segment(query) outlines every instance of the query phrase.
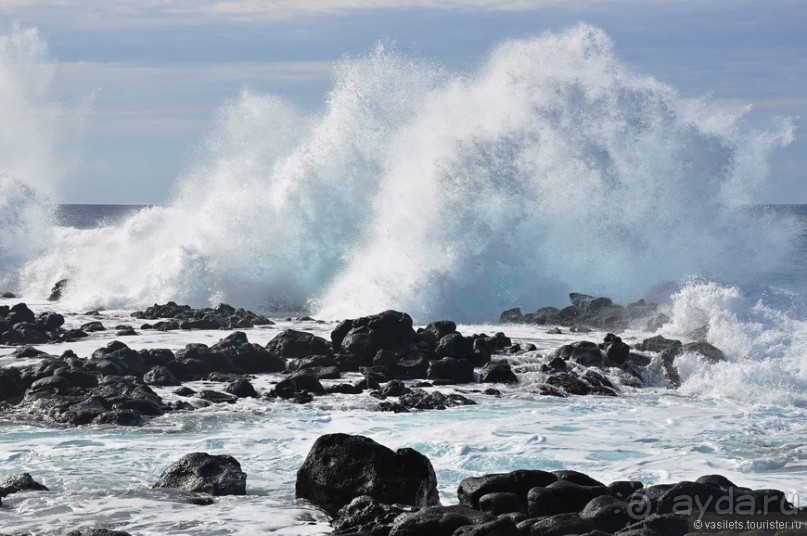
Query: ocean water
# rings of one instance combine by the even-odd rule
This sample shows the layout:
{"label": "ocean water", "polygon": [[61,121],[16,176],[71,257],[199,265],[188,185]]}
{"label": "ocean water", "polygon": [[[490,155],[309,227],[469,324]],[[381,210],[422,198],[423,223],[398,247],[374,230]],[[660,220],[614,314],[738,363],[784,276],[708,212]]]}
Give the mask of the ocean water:
{"label": "ocean water", "polygon": [[[463,333],[504,331],[517,342],[536,344],[537,350],[514,359],[524,371],[516,387],[501,386],[501,399],[467,392],[479,405],[412,414],[378,413],[372,397],[333,395],[303,406],[257,399],[158,418],[137,429],[98,426],[56,428],[0,413],[0,478],[28,471],[52,492],[20,493],[3,499],[0,530],[12,534],[59,534],[82,526],[104,526],[138,534],[326,534],[331,530],[323,513],[294,501],[294,474],[317,436],[332,432],[362,433],[392,448],[412,446],[429,457],[436,469],[442,502],[456,503],[455,489],[462,477],[521,468],[580,470],[604,481],[631,479],[660,484],[719,472],[743,486],[782,489],[799,505],[807,495],[807,216],[806,206],[761,206],[771,154],[794,137],[789,121],[749,122],[746,104],[681,97],[674,88],[624,64],[607,34],[584,24],[558,33],[504,43],[475,69],[458,74],[380,47],[337,66],[334,86],[321,113],[302,112],[276,96],[247,91],[222,107],[201,160],[178,179],[176,196],[158,207],[55,206],[51,199],[61,163],[50,149],[60,126],[30,108],[47,109],[50,62],[37,33],[15,28],[0,45],[0,80],[14,80],[13,91],[0,100],[0,140],[14,140],[20,124],[37,143],[0,153],[0,291],[12,291],[36,311],[56,310],[66,315],[68,328],[96,319],[109,326],[131,322],[131,310],[171,300],[201,306],[224,302],[269,314],[310,313],[326,323],[284,321],[246,331],[251,341],[264,344],[287,326],[327,336],[337,320],[393,308],[411,313],[419,325],[442,317],[457,320]],[[539,397],[530,368],[558,346],[578,339],[600,341],[605,333],[550,335],[544,327],[494,324],[503,309],[566,305],[570,290],[609,296],[622,303],[648,297],[672,318],[659,333],[688,340],[693,330],[708,326],[708,340],[726,352],[728,361],[711,365],[688,353],[677,360],[683,383],[677,390],[654,377],[643,390],[623,386],[620,397]],[[204,508],[183,503],[178,496],[148,489],[171,462],[192,451],[233,454],[248,474],[247,497],[225,497]],[[226,331],[145,332],[124,341],[133,348],[181,348],[190,342],[216,343]],[[79,342],[41,347],[58,355],[68,348],[85,357],[115,337],[107,330]],[[54,282],[70,279],[62,302],[45,301]],[[650,335],[640,323],[620,335],[631,344]],[[0,347],[0,367],[26,364],[9,356],[14,348]],[[266,389],[278,375],[257,377],[258,389]]]}

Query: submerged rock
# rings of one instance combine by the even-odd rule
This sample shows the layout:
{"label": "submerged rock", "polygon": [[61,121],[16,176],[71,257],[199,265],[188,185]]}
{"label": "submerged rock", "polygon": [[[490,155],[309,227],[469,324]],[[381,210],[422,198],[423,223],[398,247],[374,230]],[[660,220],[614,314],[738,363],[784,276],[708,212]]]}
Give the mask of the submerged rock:
{"label": "submerged rock", "polygon": [[7,479],[0,485],[0,497],[6,496],[12,494],[22,491],[50,491],[47,487],[35,481],[31,475],[27,472]]}

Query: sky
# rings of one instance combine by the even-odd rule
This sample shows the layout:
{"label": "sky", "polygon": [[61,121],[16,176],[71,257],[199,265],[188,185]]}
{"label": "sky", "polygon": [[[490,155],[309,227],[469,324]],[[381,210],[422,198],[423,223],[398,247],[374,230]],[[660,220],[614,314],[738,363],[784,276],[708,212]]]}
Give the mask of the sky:
{"label": "sky", "polygon": [[561,0],[278,0],[0,0],[0,35],[16,25],[36,29],[47,44],[47,56],[53,60],[53,83],[47,98],[76,120],[76,134],[70,136],[56,201],[67,203],[120,203],[147,204],[167,202],[177,178],[194,163],[206,134],[212,130],[218,108],[245,89],[276,94],[312,112],[323,108],[333,81],[333,66],[344,58],[366,55],[377,41],[394,42],[399,51],[460,71],[479,65],[503,40],[535,36],[585,22],[601,27],[614,41],[619,59],[676,88],[683,97],[707,96],[753,104],[749,117],[761,123],[779,117],[791,117],[797,127],[795,142],[773,154],[770,185],[760,203],[807,203],[807,135],[804,128],[807,109],[807,7],[805,0]]}

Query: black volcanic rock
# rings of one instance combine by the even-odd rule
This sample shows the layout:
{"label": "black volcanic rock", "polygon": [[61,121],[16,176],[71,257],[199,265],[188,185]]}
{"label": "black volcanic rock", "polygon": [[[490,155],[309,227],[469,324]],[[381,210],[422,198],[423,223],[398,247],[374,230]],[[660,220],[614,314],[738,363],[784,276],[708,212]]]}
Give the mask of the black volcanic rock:
{"label": "black volcanic rock", "polygon": [[246,378],[240,378],[230,383],[225,387],[225,391],[239,398],[248,398],[257,397],[258,395],[253,385]]}
{"label": "black volcanic rock", "polygon": [[197,452],[186,455],[166,469],[152,488],[175,488],[193,492],[204,492],[215,496],[232,495],[245,495],[247,475],[241,469],[239,462],[233,457],[226,455],[212,455],[205,453]]}
{"label": "black volcanic rock", "polygon": [[257,344],[250,343],[245,333],[241,331],[235,331],[212,346],[211,350],[222,353],[227,357],[234,367],[249,373],[279,372],[285,369],[286,364],[283,358],[272,351]]}
{"label": "black volcanic rock", "polygon": [[332,515],[357,497],[367,495],[380,502],[388,504],[399,504],[423,507],[439,504],[436,477],[430,462],[424,455],[406,447],[395,452],[366,437],[341,434],[328,434],[317,439],[297,473],[295,496],[309,501]]}
{"label": "black volcanic rock", "polygon": [[518,379],[508,362],[504,359],[499,361],[491,361],[481,370],[481,381],[484,383],[518,383]]}
{"label": "black volcanic rock", "polygon": [[627,344],[623,342],[621,338],[611,333],[607,333],[604,339],[603,350],[609,362],[614,365],[619,366],[625,363],[629,357],[630,353],[630,348]]}
{"label": "black volcanic rock", "polygon": [[143,375],[144,382],[150,385],[161,386],[179,386],[181,382],[165,367],[157,365],[153,367]]}
{"label": "black volcanic rock", "polygon": [[390,310],[378,314],[344,321],[333,330],[331,337],[334,351],[343,351],[347,353],[357,353],[370,357],[374,355],[379,349],[395,349],[415,341],[416,336],[411,318],[408,314]]}
{"label": "black volcanic rock", "polygon": [[469,383],[474,381],[474,367],[470,362],[464,359],[452,357],[442,357],[444,358],[430,362],[426,377],[431,380],[443,380],[455,383]]}
{"label": "black volcanic rock", "polygon": [[546,486],[558,480],[556,475],[542,470],[518,470],[508,473],[488,474],[483,476],[466,478],[460,482],[457,492],[459,503],[474,508],[479,508],[480,497],[493,493],[513,493],[519,498],[523,505],[527,506],[528,493],[533,488]]}
{"label": "black volcanic rock", "polygon": [[31,475],[27,472],[16,476],[10,477],[0,484],[0,497],[23,491],[50,491],[47,487],[35,481]]}
{"label": "black volcanic rock", "polygon": [[545,515],[554,515],[564,513],[580,512],[590,501],[596,497],[607,494],[607,488],[603,486],[584,486],[568,480],[559,480],[544,487],[538,487],[531,489],[528,495],[528,508],[529,514],[538,516]]}
{"label": "black volcanic rock", "polygon": [[267,343],[266,348],[270,353],[283,360],[294,359],[298,359],[313,355],[326,354],[331,350],[327,340],[307,332],[298,331],[289,329],[282,332]]}
{"label": "black volcanic rock", "polygon": [[21,374],[23,382],[29,386],[22,400],[16,405],[15,410],[26,413],[38,419],[59,424],[80,425],[93,423],[140,424],[140,415],[162,415],[167,410],[161,398],[137,377],[113,375],[99,376],[98,372],[72,367],[62,360],[46,359],[39,364],[26,370]]}
{"label": "black volcanic rock", "polygon": [[0,368],[0,402],[8,400],[12,400],[23,395],[26,388],[19,370],[15,368]]}
{"label": "black volcanic rock", "polygon": [[599,347],[596,343],[588,341],[580,341],[562,346],[554,352],[555,357],[559,357],[565,361],[571,360],[585,366],[589,367],[593,366],[600,367],[604,365],[604,357]]}
{"label": "black volcanic rock", "polygon": [[410,514],[404,514],[398,517],[393,524],[389,536],[451,536],[457,533],[458,529],[469,526],[478,525],[495,520],[492,516],[462,505],[455,505],[451,506],[432,506]]}
{"label": "black volcanic rock", "polygon": [[414,512],[416,507],[400,505],[390,505],[382,503],[367,495],[357,497],[340,509],[334,517],[332,524],[335,535],[362,534],[368,534],[376,536],[387,536],[392,524],[397,517],[404,513]]}
{"label": "black volcanic rock", "polygon": [[[474,405],[477,403],[459,394],[452,394],[446,395],[438,391],[427,392],[422,389],[414,388],[403,394],[400,395],[398,404],[403,408],[419,410],[431,410],[436,409],[440,410],[455,406]],[[388,411],[390,410],[395,411],[396,407],[392,406],[387,407],[382,404],[381,409]]]}
{"label": "black volcanic rock", "polygon": [[607,297],[596,297],[576,292],[569,295],[571,305],[561,309],[553,307],[543,307],[532,313],[523,314],[519,307],[502,312],[499,321],[504,323],[511,322],[544,325],[559,325],[571,327],[587,327],[611,331],[626,329],[631,322],[651,317],[656,314],[657,305],[641,300],[625,306],[617,304]]}
{"label": "black volcanic rock", "polygon": [[145,324],[142,329],[242,329],[260,325],[273,325],[272,321],[265,317],[243,309],[237,309],[227,304],[220,304],[213,308],[194,309],[187,305],[179,305],[174,302],[169,302],[163,305],[155,304],[142,311],[137,311],[131,314],[135,318],[152,320],[167,319],[172,319],[171,322],[159,322],[153,326]]}
{"label": "black volcanic rock", "polygon": [[48,298],[49,301],[59,301],[67,287],[68,279],[62,279],[56,283],[52,289],[50,294]]}

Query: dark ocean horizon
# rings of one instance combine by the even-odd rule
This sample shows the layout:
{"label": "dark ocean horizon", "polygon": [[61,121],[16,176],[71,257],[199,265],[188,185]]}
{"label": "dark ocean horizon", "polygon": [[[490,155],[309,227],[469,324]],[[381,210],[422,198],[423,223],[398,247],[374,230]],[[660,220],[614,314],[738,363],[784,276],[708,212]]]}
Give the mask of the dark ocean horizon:
{"label": "dark ocean horizon", "polygon": [[79,229],[91,229],[106,225],[115,225],[141,209],[155,205],[125,204],[57,204],[55,213],[57,225],[61,227],[71,227]]}

